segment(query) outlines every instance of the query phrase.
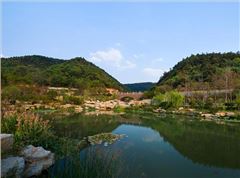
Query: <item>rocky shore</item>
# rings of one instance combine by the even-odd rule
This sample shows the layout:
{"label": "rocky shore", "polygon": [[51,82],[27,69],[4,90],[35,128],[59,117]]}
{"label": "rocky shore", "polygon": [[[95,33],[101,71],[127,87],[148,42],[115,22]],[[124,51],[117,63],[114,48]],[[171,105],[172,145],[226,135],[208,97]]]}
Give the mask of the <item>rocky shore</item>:
{"label": "rocky shore", "polygon": [[202,120],[206,120],[206,121],[210,120],[221,119],[226,119],[233,118],[237,117],[237,114],[233,112],[225,111],[219,111],[215,113],[210,113],[196,110],[196,109],[189,108],[185,108],[181,107],[177,110],[165,110],[160,107],[158,108],[153,110],[153,112],[158,113],[179,114],[183,115],[198,116],[202,118]]}
{"label": "rocky shore", "polygon": [[61,110],[66,111],[71,110],[76,113],[80,113],[84,111],[94,110],[97,111],[110,111],[114,109],[116,107],[120,107],[125,108],[133,106],[139,106],[152,104],[150,99],[138,100],[132,100],[128,102],[121,101],[121,100],[116,99],[114,100],[103,101],[95,100],[86,100],[85,99],[84,104],[80,105],[72,104],[63,104],[56,102],[54,102],[46,104],[39,102],[39,103],[21,102],[21,104],[18,100],[15,105],[7,104],[5,104],[5,108],[9,111],[14,111],[18,110],[22,111],[41,110],[41,109],[46,110]]}
{"label": "rocky shore", "polygon": [[[45,170],[54,164],[54,154],[47,150],[41,147],[35,147],[31,145],[30,145],[23,148],[17,153],[14,156],[10,154],[5,155],[5,156],[6,157],[1,160],[1,177],[5,178],[10,177],[14,177],[18,178],[25,177],[29,177],[36,176],[41,174],[43,170]],[[13,135],[11,134],[1,134],[1,145],[3,149],[2,152],[10,152],[13,148]]]}

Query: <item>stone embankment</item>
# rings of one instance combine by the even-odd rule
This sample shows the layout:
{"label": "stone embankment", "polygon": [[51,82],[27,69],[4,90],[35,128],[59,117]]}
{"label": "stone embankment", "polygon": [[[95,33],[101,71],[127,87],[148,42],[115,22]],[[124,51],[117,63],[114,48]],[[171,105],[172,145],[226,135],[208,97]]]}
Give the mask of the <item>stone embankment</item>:
{"label": "stone embankment", "polygon": [[[41,147],[35,147],[31,145],[25,147],[15,156],[10,155],[1,160],[1,177],[14,177],[18,178],[25,177],[30,177],[39,175],[43,172],[42,171],[48,168],[54,164],[54,154],[49,151],[48,151]],[[1,134],[1,145],[3,149],[4,147],[4,152],[10,152],[13,148],[13,135],[11,134]]]}

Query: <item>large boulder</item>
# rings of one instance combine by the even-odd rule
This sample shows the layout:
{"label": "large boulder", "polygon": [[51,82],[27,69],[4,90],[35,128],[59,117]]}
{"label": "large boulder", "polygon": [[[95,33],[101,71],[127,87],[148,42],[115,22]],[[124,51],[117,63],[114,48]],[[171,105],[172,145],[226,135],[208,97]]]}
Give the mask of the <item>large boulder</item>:
{"label": "large boulder", "polygon": [[48,151],[41,147],[35,147],[31,145],[29,145],[23,149],[21,153],[24,157],[26,162],[26,168],[24,172],[24,176],[27,177],[35,176],[40,175],[42,171],[48,168],[54,164],[54,154],[49,151]]}
{"label": "large boulder", "polygon": [[1,150],[3,151],[7,151],[12,149],[14,139],[13,138],[13,134],[0,134],[1,138]]}
{"label": "large boulder", "polygon": [[20,157],[9,157],[5,159],[2,159],[1,162],[1,177],[14,177],[18,178],[22,177],[25,165],[25,163],[24,158]]}

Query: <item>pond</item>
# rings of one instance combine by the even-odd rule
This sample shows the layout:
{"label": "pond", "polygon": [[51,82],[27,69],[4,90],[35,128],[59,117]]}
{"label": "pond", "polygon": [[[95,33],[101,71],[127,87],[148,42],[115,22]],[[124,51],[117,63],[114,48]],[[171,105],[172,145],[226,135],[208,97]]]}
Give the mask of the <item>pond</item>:
{"label": "pond", "polygon": [[49,177],[126,177],[135,178],[145,177],[156,178],[160,177],[167,178],[213,178],[240,177],[240,124],[220,124],[213,122],[207,122],[191,117],[172,115],[165,115],[159,116],[151,114],[134,115],[110,116],[105,115],[95,116],[91,116],[75,115],[57,120],[54,125],[54,129],[58,135],[80,140],[85,137],[101,133],[110,132],[116,134],[123,134],[127,135],[110,145],[101,144],[97,145],[87,145],[74,155],[60,159],[56,163],[49,171]]}

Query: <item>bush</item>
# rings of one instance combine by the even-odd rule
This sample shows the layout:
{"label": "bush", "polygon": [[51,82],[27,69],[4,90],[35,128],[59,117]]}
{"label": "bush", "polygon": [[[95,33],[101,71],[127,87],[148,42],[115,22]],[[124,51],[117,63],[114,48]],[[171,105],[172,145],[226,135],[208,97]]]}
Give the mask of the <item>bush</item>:
{"label": "bush", "polygon": [[1,125],[1,131],[4,133],[15,133],[16,131],[17,120],[17,116],[16,115],[12,115],[9,114],[5,115],[3,118],[2,116]]}
{"label": "bush", "polygon": [[65,95],[63,99],[64,104],[65,103],[79,105],[83,104],[84,100],[84,98],[82,97],[71,96]]}
{"label": "bush", "polygon": [[227,102],[226,104],[225,102],[226,110],[236,110],[237,108],[237,104],[234,102]]}
{"label": "bush", "polygon": [[240,110],[240,91],[236,96],[235,102],[239,110]]}
{"label": "bush", "polygon": [[8,86],[2,89],[2,100],[6,100],[15,101],[19,99],[20,97],[21,99],[21,90],[16,86]]}
{"label": "bush", "polygon": [[51,90],[47,92],[47,96],[49,100],[55,100],[55,99],[58,95],[57,91]]}
{"label": "bush", "polygon": [[125,110],[125,108],[120,106],[115,106],[113,110],[113,111],[117,113],[124,112]]}
{"label": "bush", "polygon": [[126,97],[121,98],[121,101],[128,102],[132,100],[133,100],[133,98],[128,96],[124,96]]}
{"label": "bush", "polygon": [[183,105],[184,100],[184,96],[178,92],[174,91],[169,91],[171,92],[167,92],[164,94],[159,94],[153,98],[153,105],[159,106],[165,108],[177,108]]}
{"label": "bush", "polygon": [[183,105],[184,100],[184,96],[178,92],[174,91],[169,91],[171,92],[168,92],[165,94],[166,100],[170,105],[170,107],[178,108],[179,107],[182,105]]}
{"label": "bush", "polygon": [[3,132],[10,133],[14,134],[15,142],[18,145],[24,145],[31,144],[36,145],[41,144],[44,140],[48,139],[48,136],[51,135],[50,130],[50,126],[47,120],[46,122],[37,115],[30,113],[24,113],[20,114],[14,113],[10,113],[12,114],[5,114],[2,120],[2,127],[1,127]]}
{"label": "bush", "polygon": [[30,144],[36,146],[41,146],[54,152],[58,157],[69,155],[75,152],[79,151],[79,149],[77,149],[77,142],[73,140],[66,138],[59,137],[54,135],[51,131],[50,125],[48,121],[41,118],[39,116],[32,113],[24,113],[20,114],[16,113],[5,113],[2,118],[2,121],[1,126],[2,132],[9,133],[13,134],[14,136],[15,143],[16,148],[22,147]]}

